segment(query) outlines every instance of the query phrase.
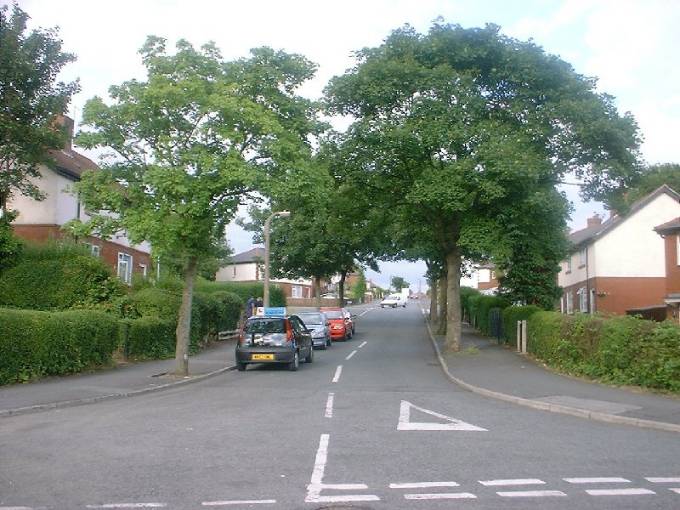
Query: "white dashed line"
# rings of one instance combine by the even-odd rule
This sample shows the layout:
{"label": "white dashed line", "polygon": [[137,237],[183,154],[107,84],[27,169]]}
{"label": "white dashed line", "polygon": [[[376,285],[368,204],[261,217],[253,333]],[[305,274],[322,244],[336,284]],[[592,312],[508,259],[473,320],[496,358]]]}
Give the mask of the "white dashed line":
{"label": "white dashed line", "polygon": [[680,488],[670,488],[669,490],[675,493],[680,494]]}
{"label": "white dashed line", "polygon": [[205,506],[220,506],[241,505],[264,504],[275,504],[277,500],[230,500],[226,501],[203,502],[202,505]]}
{"label": "white dashed line", "polygon": [[349,360],[357,353],[357,350],[352,351],[346,358],[344,359]]}
{"label": "white dashed line", "polygon": [[563,480],[569,483],[574,484],[604,483],[630,483],[630,480],[624,478],[614,477],[593,477],[589,478],[563,478]]}
{"label": "white dashed line", "polygon": [[393,489],[411,489],[422,488],[445,487],[457,487],[460,485],[458,483],[452,481],[448,482],[428,482],[406,483],[392,483],[388,486]]}
{"label": "white dashed line", "polygon": [[339,381],[342,371],[343,366],[341,365],[339,365],[336,370],[335,374],[332,380],[332,383],[336,383]]}
{"label": "white dashed line", "polygon": [[35,510],[31,507],[25,507],[21,506],[23,507],[0,507],[0,510]]}
{"label": "white dashed line", "polygon": [[469,493],[436,493],[432,494],[405,494],[404,498],[408,500],[428,500],[451,499],[475,499],[478,497],[476,495]]}
{"label": "white dashed line", "polygon": [[547,490],[543,491],[519,491],[501,492],[497,492],[498,495],[502,497],[514,498],[519,497],[564,497],[568,495],[563,492],[551,490]]}
{"label": "white dashed line", "polygon": [[680,477],[649,477],[644,479],[652,483],[680,483]]}
{"label": "white dashed line", "polygon": [[507,486],[530,485],[542,485],[547,483],[539,479],[499,479],[497,480],[478,481],[479,483],[485,486]]}
{"label": "white dashed line", "polygon": [[332,418],[333,416],[333,411],[334,393],[329,393],[328,396],[326,405],[325,414],[324,416],[327,418]]}
{"label": "white dashed line", "polygon": [[[338,502],[353,502],[376,501],[380,501],[380,497],[373,495],[340,495],[338,496],[319,496],[312,502],[334,503]],[[310,499],[305,501],[311,501]]]}
{"label": "white dashed line", "polygon": [[360,349],[366,345],[367,343],[367,341],[365,341],[361,343],[358,347]]}
{"label": "white dashed line", "polygon": [[90,509],[124,509],[147,508],[163,508],[168,505],[165,503],[157,503],[154,502],[150,503],[117,503],[98,505],[87,505],[86,507]]}
{"label": "white dashed line", "polygon": [[645,495],[652,495],[656,494],[655,492],[647,489],[639,488],[632,488],[628,489],[618,489],[586,490],[586,493],[593,496],[622,496]]}

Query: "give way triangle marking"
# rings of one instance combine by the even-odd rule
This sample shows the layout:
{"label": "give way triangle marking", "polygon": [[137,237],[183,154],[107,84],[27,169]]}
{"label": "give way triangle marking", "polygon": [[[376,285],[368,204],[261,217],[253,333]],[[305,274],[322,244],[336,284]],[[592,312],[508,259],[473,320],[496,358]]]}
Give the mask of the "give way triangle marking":
{"label": "give way triangle marking", "polygon": [[[407,401],[401,400],[399,420],[397,430],[412,431],[418,430],[431,431],[488,431],[486,429],[461,421],[439,413],[416,406]],[[429,422],[414,422],[410,421],[410,414],[412,408],[421,412],[435,417],[445,421],[445,423]]]}

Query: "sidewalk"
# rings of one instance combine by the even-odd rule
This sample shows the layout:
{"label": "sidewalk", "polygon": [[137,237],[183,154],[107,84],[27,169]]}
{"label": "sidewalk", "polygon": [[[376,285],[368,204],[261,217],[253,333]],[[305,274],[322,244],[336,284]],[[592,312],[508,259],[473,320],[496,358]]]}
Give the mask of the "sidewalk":
{"label": "sidewalk", "polygon": [[529,358],[478,334],[469,325],[463,325],[460,353],[444,353],[444,336],[435,336],[427,323],[430,335],[443,368],[451,380],[472,391],[487,396],[538,409],[568,414],[596,420],[671,431],[680,432],[680,397],[664,396],[645,391],[614,387],[558,374],[543,367]]}
{"label": "sidewalk", "polygon": [[189,378],[180,378],[170,375],[175,366],[175,359],[140,362],[121,365],[113,369],[103,369],[95,372],[51,377],[29,384],[17,384],[0,387],[0,417],[53,408],[66,407],[110,399],[126,397],[197,381],[233,369],[235,340],[228,340],[216,343],[190,358],[189,363]]}

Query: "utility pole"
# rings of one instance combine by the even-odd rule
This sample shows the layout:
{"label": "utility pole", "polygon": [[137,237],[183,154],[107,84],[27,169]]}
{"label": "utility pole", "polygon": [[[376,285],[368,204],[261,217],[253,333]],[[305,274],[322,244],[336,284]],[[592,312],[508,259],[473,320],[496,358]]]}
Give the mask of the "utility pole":
{"label": "utility pole", "polygon": [[270,228],[271,222],[274,217],[286,217],[290,216],[290,211],[279,211],[271,214],[266,220],[264,226],[265,251],[264,270],[264,279],[263,302],[263,307],[269,307],[269,291],[270,269]]}

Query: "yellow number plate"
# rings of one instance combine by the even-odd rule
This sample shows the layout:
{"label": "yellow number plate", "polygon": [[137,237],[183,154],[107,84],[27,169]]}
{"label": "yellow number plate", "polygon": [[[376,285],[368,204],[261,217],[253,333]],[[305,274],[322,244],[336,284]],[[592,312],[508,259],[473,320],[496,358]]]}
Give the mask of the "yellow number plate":
{"label": "yellow number plate", "polygon": [[272,354],[252,354],[251,360],[274,360],[274,355]]}

